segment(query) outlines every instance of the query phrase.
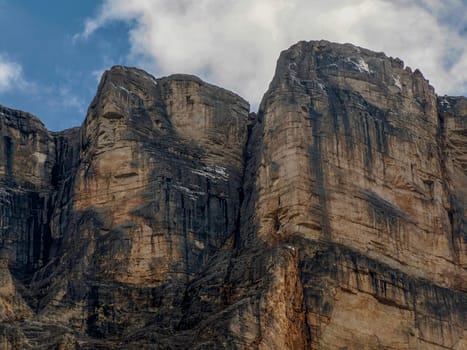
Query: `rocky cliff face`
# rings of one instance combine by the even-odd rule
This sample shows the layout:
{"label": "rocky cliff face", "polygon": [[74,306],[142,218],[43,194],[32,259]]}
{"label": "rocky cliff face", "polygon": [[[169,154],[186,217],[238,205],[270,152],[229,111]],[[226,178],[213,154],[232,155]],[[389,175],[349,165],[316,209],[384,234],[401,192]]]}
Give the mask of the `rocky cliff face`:
{"label": "rocky cliff face", "polygon": [[212,253],[216,251],[235,230],[239,208],[239,195],[243,165],[242,152],[246,137],[246,125],[249,107],[245,101],[231,93],[204,83],[195,77],[177,76],[156,80],[144,72],[118,67],[105,74],[82,128],[82,145],[76,185],[75,209],[84,215],[72,243],[84,238],[94,242],[88,255],[100,249],[100,243],[108,245],[99,252],[100,260],[94,267],[105,276],[113,275],[116,281],[127,283],[157,285],[175,279],[187,279],[200,268]]}
{"label": "rocky cliff face", "polygon": [[279,60],[276,75],[262,104],[262,142],[257,153],[255,186],[259,192],[253,212],[257,213],[258,234],[262,239],[276,241],[295,234],[312,239],[325,239],[350,247],[413,275],[432,280],[438,284],[466,290],[467,276],[457,260],[460,246],[453,241],[447,206],[450,194],[442,163],[444,158],[439,156],[439,123],[436,95],[418,70],[414,74],[399,61],[352,46],[301,42],[282,54]]}
{"label": "rocky cliff face", "polygon": [[4,348],[115,349],[462,349],[467,347],[467,212],[467,180],[466,155],[467,99],[462,97],[438,97],[419,71],[413,72],[399,60],[353,46],[321,42],[301,42],[280,54],[276,72],[257,114],[249,114],[249,104],[238,96],[192,76],[178,75],[157,79],[135,68],[115,67],[105,73],[82,127],[52,134],[34,116],[2,107],[0,111],[0,213],[0,280],[0,343]]}

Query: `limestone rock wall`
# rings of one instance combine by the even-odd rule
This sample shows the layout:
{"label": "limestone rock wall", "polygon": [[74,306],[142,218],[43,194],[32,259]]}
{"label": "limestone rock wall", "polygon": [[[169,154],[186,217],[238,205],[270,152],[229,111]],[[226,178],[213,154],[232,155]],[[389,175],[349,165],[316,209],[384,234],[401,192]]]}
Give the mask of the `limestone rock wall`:
{"label": "limestone rock wall", "polygon": [[[37,118],[27,113],[0,107],[0,135],[2,139],[0,145],[0,181],[1,185],[0,194],[0,241],[5,248],[10,261],[10,266],[19,273],[29,273],[45,265],[50,259],[54,236],[58,232],[53,233],[54,211],[56,207],[56,195],[60,190],[58,180],[60,171],[57,167],[57,160],[61,162],[61,167],[66,168],[68,172],[72,171],[71,163],[65,161],[64,156],[69,135],[73,132],[50,133]],[[62,140],[57,148],[57,140]]]}
{"label": "limestone rock wall", "polygon": [[[467,169],[467,153],[466,149],[467,141],[467,99],[464,97],[442,97],[438,99],[438,106],[442,124],[441,141],[443,145],[443,152],[441,156],[447,177],[446,182],[449,199],[449,207],[448,214],[451,225],[451,239],[456,262],[463,268],[467,268]],[[465,288],[465,279],[458,282]]]}
{"label": "limestone rock wall", "polygon": [[305,302],[307,306],[307,323],[310,328],[310,349],[334,349],[347,346],[351,348],[376,349],[380,348],[389,349],[461,349],[465,346],[466,330],[466,319],[465,294],[439,287],[427,281],[417,279],[378,261],[369,258],[343,246],[328,243],[318,244],[311,250],[308,243],[298,239],[295,244],[302,247],[303,257],[301,270],[304,287]]}
{"label": "limestone rock wall", "polygon": [[115,66],[104,74],[82,127],[57,133],[49,132],[36,117],[1,106],[0,112],[0,347],[11,349],[460,349],[467,347],[466,130],[467,100],[462,97],[438,97],[420,72],[404,67],[403,61],[350,45],[301,41],[281,54],[274,77],[257,113],[249,113],[249,104],[237,95],[186,74],[157,79],[139,69]]}
{"label": "limestone rock wall", "polygon": [[172,278],[186,278],[204,264],[212,252],[219,248],[234,231],[238,217],[243,161],[242,152],[246,137],[246,125],[249,107],[245,101],[234,94],[207,84],[195,77],[178,75],[158,80],[142,71],[116,67],[104,74],[96,97],[90,108],[82,129],[81,161],[76,189],[75,209],[90,219],[89,223],[78,229],[78,235],[94,242],[91,250],[99,250],[100,241],[107,246],[99,254],[99,267],[105,275],[114,274],[117,281],[133,283],[156,284]]}
{"label": "limestone rock wall", "polygon": [[36,269],[47,254],[43,252],[44,246],[41,242],[41,237],[50,236],[50,232],[47,227],[48,215],[36,215],[32,212],[47,213],[48,197],[45,192],[51,168],[54,161],[49,159],[49,154],[54,154],[52,138],[39,120],[25,113],[1,107],[0,131],[1,137],[0,148],[0,180],[2,185],[0,195],[0,238],[3,246],[8,248],[7,254],[12,263],[13,268]]}
{"label": "limestone rock wall", "polygon": [[[400,61],[347,44],[341,45],[322,42],[300,42],[281,54],[275,76],[261,106],[259,113],[258,133],[261,140],[250,172],[258,174],[251,186],[258,192],[248,210],[256,215],[252,222],[256,224],[259,236],[263,241],[276,242],[294,235],[344,244],[414,276],[429,279],[440,285],[465,290],[466,272],[457,262],[460,246],[452,244],[449,214],[449,194],[445,190],[446,178],[440,157],[439,124],[436,95],[419,71],[412,72]],[[250,222],[244,231],[247,237],[256,234]]]}

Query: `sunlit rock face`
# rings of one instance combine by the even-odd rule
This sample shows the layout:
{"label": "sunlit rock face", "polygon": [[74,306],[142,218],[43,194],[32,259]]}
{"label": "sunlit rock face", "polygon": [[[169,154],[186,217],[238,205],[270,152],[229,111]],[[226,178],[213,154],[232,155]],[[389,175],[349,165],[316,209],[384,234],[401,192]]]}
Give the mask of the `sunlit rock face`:
{"label": "sunlit rock face", "polygon": [[141,70],[116,67],[104,75],[96,97],[91,105],[82,129],[81,161],[76,184],[75,209],[83,213],[88,224],[78,230],[80,236],[94,242],[91,250],[100,249],[99,241],[106,245],[113,241],[111,250],[108,246],[99,252],[100,261],[96,267],[106,275],[113,274],[118,281],[154,285],[173,279],[186,279],[200,268],[214,251],[218,249],[235,230],[239,209],[239,196],[243,167],[243,146],[246,140],[249,105],[241,98],[225,90],[206,84],[196,77],[179,75],[157,80]]}
{"label": "sunlit rock face", "polygon": [[348,44],[315,41],[298,43],[280,54],[275,74],[258,112],[249,114],[249,104],[235,94],[185,74],[156,79],[140,69],[115,66],[104,74],[82,127],[57,133],[49,132],[37,118],[22,112],[0,107],[0,347],[7,349],[460,349],[467,348],[467,218],[467,172],[465,155],[467,147],[467,99],[462,97],[438,97],[420,72],[404,67],[403,61]]}
{"label": "sunlit rock face", "polygon": [[[341,45],[324,42],[300,42],[281,54],[276,73],[260,109],[262,139],[257,152],[255,186],[258,194],[254,204],[259,237],[266,241],[279,241],[295,235],[313,239],[322,239],[342,244],[355,249],[412,275],[432,280],[438,284],[463,290],[467,288],[467,275],[458,260],[464,246],[453,237],[449,211],[450,186],[457,193],[446,174],[440,140],[442,136],[436,96],[419,71],[412,72],[399,60],[350,45]],[[446,133],[453,133],[451,125],[446,125]]]}
{"label": "sunlit rock face", "polygon": [[343,45],[321,41],[298,43],[280,55],[274,77],[263,99],[252,134],[245,180],[247,198],[242,209],[242,239],[246,247],[253,242],[261,242],[267,246],[288,245],[300,251],[299,268],[304,298],[302,308],[308,330],[307,347],[315,349],[359,348],[459,348],[465,337],[465,292],[467,288],[465,234],[465,171],[462,167],[462,157],[467,144],[465,138],[465,98],[437,98],[432,88],[419,71],[412,72],[402,61],[347,44]]}

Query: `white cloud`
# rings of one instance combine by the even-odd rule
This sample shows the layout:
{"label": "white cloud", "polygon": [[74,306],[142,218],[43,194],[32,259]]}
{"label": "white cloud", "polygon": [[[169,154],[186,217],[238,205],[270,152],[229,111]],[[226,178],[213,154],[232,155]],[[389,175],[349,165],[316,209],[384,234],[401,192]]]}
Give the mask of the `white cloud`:
{"label": "white cloud", "polygon": [[101,80],[103,74],[108,67],[105,68],[99,69],[97,69],[92,71],[91,74],[92,77],[95,78],[95,79],[98,84]]}
{"label": "white cloud", "polygon": [[[130,37],[132,61],[158,75],[177,73],[191,73],[239,93],[257,105],[273,74],[276,60],[280,52],[299,40],[325,39],[340,42],[349,42],[394,56],[398,56],[413,68],[419,68],[435,87],[439,94],[467,94],[467,37],[459,34],[467,12],[463,0],[436,1],[432,0],[215,0],[104,0],[98,15],[86,21],[84,31],[78,37],[87,38],[99,28],[113,21],[123,20],[131,23]],[[449,17],[459,19],[450,23],[446,22]]]}
{"label": "white cloud", "polygon": [[48,86],[43,86],[39,89],[32,95],[35,99],[39,99],[45,103],[50,110],[70,113],[71,112],[76,113],[77,116],[83,116],[86,111],[86,104],[83,98],[73,93],[69,86],[63,85],[50,85]]}
{"label": "white cloud", "polygon": [[0,93],[4,92],[18,88],[25,88],[26,83],[23,77],[22,66],[10,60],[0,53]]}
{"label": "white cloud", "polygon": [[85,112],[85,103],[83,99],[72,93],[68,87],[60,87],[58,91],[59,92],[60,100],[60,106],[64,109],[69,109],[78,111],[82,116]]}

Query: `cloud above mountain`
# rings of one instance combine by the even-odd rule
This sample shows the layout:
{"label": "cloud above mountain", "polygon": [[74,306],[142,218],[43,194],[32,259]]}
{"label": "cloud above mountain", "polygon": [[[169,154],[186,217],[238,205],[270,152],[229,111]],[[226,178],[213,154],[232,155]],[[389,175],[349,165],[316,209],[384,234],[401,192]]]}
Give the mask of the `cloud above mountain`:
{"label": "cloud above mountain", "polygon": [[75,37],[91,40],[93,32],[111,23],[120,21],[129,22],[130,60],[159,76],[179,72],[196,74],[209,81],[223,86],[239,93],[256,105],[272,77],[279,52],[300,40],[324,39],[339,42],[348,42],[377,51],[384,51],[387,55],[400,57],[412,68],[420,68],[439,94],[467,94],[467,27],[467,9],[463,0],[436,1],[432,0],[223,0],[104,0],[97,14],[85,22],[83,32]]}
{"label": "cloud above mountain", "polygon": [[8,59],[5,55],[0,54],[0,93],[18,88],[24,87],[25,83],[23,76],[23,71],[21,65]]}

